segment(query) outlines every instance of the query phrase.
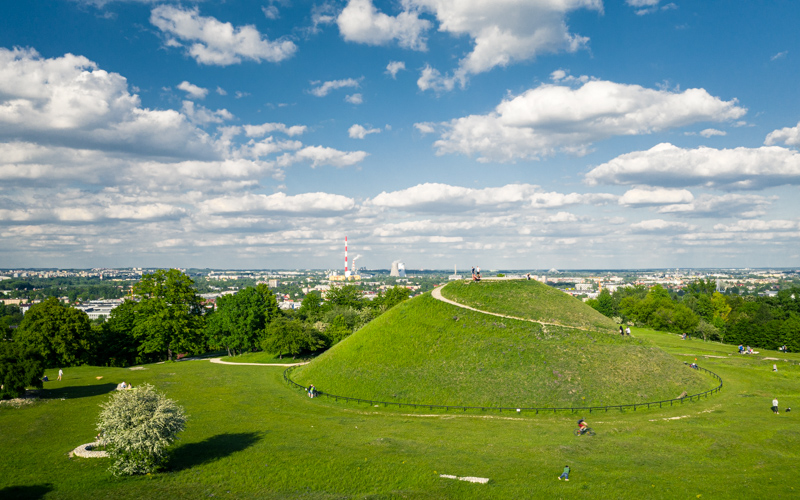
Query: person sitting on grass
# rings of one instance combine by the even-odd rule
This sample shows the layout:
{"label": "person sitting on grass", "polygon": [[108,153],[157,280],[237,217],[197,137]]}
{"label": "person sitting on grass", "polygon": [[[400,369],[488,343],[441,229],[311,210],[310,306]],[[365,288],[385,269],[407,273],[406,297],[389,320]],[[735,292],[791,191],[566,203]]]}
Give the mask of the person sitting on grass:
{"label": "person sitting on grass", "polygon": [[558,478],[560,481],[562,478],[566,481],[570,481],[568,477],[570,472],[570,467],[566,464],[562,473]]}

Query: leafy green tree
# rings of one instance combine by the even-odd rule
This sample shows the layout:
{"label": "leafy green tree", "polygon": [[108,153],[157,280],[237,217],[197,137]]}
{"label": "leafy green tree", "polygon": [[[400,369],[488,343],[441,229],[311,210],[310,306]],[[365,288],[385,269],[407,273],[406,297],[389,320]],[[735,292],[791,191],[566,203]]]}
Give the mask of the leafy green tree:
{"label": "leafy green tree", "polygon": [[152,274],[146,275],[133,287],[133,291],[140,299],[134,335],[140,342],[139,349],[141,353],[155,353],[163,355],[171,361],[175,352],[197,353],[203,349],[203,321],[201,300],[192,286],[193,280],[177,269],[166,270],[159,270]]}
{"label": "leafy green tree", "polygon": [[124,301],[112,310],[108,319],[101,327],[99,347],[97,355],[97,364],[113,366],[128,366],[140,362],[151,361],[150,357],[139,357],[139,349],[140,343],[134,335],[134,330],[136,325],[139,303],[129,299]]}
{"label": "leafy green tree", "polygon": [[362,294],[361,290],[355,285],[345,285],[341,286],[335,286],[326,292],[326,299],[331,306],[350,307],[356,309],[360,309],[363,307]]}
{"label": "leafy green tree", "polygon": [[716,326],[701,319],[698,324],[695,330],[695,335],[699,336],[705,341],[709,340],[713,341],[717,341],[722,340],[722,336],[720,330]]}
{"label": "leafy green tree", "polygon": [[410,291],[406,288],[402,286],[396,285],[392,288],[387,290],[383,298],[383,303],[387,310],[404,301],[408,299]]}
{"label": "leafy green tree", "polygon": [[296,355],[306,351],[315,351],[325,347],[325,342],[320,333],[313,327],[299,320],[279,316],[266,326],[264,337],[261,344],[263,350],[276,354],[281,358],[283,354]]}
{"label": "leafy green tree", "polygon": [[17,342],[42,354],[48,367],[71,366],[88,362],[96,343],[88,316],[85,312],[63,305],[56,298],[52,297],[31,307],[13,336]]}
{"label": "leafy green tree", "polygon": [[792,311],[780,327],[780,341],[781,345],[786,345],[788,350],[791,352],[800,352],[800,315]]}
{"label": "leafy green tree", "polygon": [[324,312],[321,304],[322,300],[319,294],[315,292],[309,292],[304,298],[298,313],[301,319],[314,323],[319,320]]}
{"label": "leafy green tree", "polygon": [[618,316],[617,307],[611,294],[607,289],[603,289],[598,296],[597,299],[589,299],[585,303],[607,317],[612,318]]}
{"label": "leafy green tree", "polygon": [[2,387],[0,391],[0,398],[16,398],[24,395],[26,387],[30,386],[41,389],[43,385],[42,378],[45,368],[44,359],[41,354],[30,348],[26,349],[14,342],[0,341],[0,383]]}
{"label": "leafy green tree", "polygon": [[145,474],[157,471],[167,460],[167,448],[184,428],[187,417],[182,407],[155,390],[151,385],[145,384],[130,390],[122,390],[114,393],[108,402],[101,405],[102,409],[97,422],[97,428],[101,433],[107,451],[114,462],[110,469],[116,475],[126,475]]}
{"label": "leafy green tree", "polygon": [[342,315],[337,315],[324,331],[329,340],[329,345],[332,346],[339,342],[351,334],[352,330],[349,328]]}
{"label": "leafy green tree", "polygon": [[219,297],[216,312],[208,318],[206,325],[206,333],[214,347],[223,347],[227,349],[229,354],[238,354],[252,350],[257,346],[259,338],[269,321],[277,317],[279,310],[274,296],[265,285],[263,288],[250,287],[242,290],[235,294]]}
{"label": "leafy green tree", "polygon": [[706,295],[711,296],[716,290],[716,284],[710,277],[706,280],[700,279],[689,284],[686,288],[687,293],[694,295]]}

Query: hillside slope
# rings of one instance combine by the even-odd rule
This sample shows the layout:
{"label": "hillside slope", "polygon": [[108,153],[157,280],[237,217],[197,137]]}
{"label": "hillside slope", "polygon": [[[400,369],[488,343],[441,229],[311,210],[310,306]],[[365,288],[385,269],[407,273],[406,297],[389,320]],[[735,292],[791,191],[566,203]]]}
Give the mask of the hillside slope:
{"label": "hillside slope", "polygon": [[303,385],[313,384],[327,393],[384,401],[477,406],[580,406],[631,403],[673,398],[683,392],[696,393],[714,386],[709,379],[645,341],[611,335],[608,330],[591,332],[568,327],[545,326],[525,321],[504,319],[466,310],[436,300],[427,294],[396,306],[310,363],[295,370],[291,378]]}
{"label": "hillside slope", "polygon": [[459,281],[452,282],[441,289],[442,295],[446,298],[477,309],[550,323],[557,323],[569,326],[616,332],[616,326],[613,321],[577,299],[559,290],[534,280],[510,280],[506,281],[483,281],[479,282]]}

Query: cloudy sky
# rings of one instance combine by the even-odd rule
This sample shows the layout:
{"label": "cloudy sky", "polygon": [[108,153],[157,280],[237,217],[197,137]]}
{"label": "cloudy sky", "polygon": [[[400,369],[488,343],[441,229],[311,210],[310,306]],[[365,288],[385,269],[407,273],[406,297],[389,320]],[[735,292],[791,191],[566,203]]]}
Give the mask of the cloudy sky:
{"label": "cloudy sky", "polygon": [[789,0],[746,1],[624,0],[241,0],[236,2],[147,0],[41,0],[0,4],[0,267],[90,267],[333,268],[342,266],[344,236],[360,267],[384,268],[401,259],[409,269],[480,265],[484,269],[696,267],[795,267],[800,265],[800,56],[800,2]]}

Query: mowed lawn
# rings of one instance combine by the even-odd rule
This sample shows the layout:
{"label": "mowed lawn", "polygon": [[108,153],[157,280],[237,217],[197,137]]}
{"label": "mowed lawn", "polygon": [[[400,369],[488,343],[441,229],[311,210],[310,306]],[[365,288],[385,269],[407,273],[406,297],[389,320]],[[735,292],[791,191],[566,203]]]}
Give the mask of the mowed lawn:
{"label": "mowed lawn", "polygon": [[[696,362],[719,374],[726,383],[722,392],[707,399],[660,410],[615,412],[586,415],[545,415],[418,412],[350,405],[320,398],[312,400],[284,384],[281,367],[216,365],[203,360],[145,366],[145,370],[87,367],[66,369],[63,382],[46,382],[46,400],[20,408],[0,407],[0,498],[387,498],[623,498],[794,498],[800,493],[795,465],[800,457],[800,356],[763,352],[754,358],[732,354],[736,347],[681,339],[673,335],[634,329],[634,335],[644,336],[681,360]],[[96,416],[109,391],[121,380],[137,385],[148,381],[184,406],[190,418],[167,471],[144,477],[115,478],[107,471],[108,459],[69,459],[67,453],[78,445],[92,441]],[[578,416],[584,416],[598,433],[593,437],[572,435]],[[440,478],[439,474],[491,478],[485,485]],[[774,414],[769,410],[773,396],[780,400],[781,408],[797,405],[797,412]],[[573,469],[569,483],[556,480],[565,463]],[[791,361],[761,360],[770,355]],[[48,370],[49,378],[55,379],[57,370]]]}

